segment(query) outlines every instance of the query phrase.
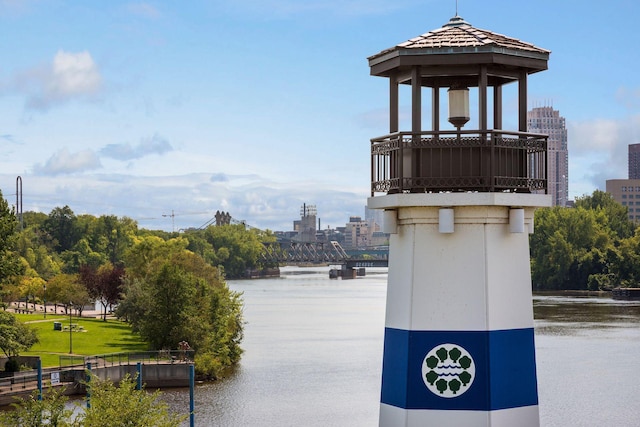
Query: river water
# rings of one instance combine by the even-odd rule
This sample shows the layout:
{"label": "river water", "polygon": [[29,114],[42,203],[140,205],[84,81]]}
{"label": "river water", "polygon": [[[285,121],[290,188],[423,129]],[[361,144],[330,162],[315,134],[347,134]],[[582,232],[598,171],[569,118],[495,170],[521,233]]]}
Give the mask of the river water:
{"label": "river water", "polygon": [[[339,427],[377,426],[379,405],[387,275],[385,270],[368,269],[367,276],[352,280],[332,280],[328,278],[328,268],[315,269],[289,267],[282,269],[282,278],[245,281],[229,281],[230,288],[244,293],[245,337],[243,343],[245,353],[239,366],[223,380],[197,386],[195,390],[195,426],[246,427],[326,426]],[[635,407],[640,391],[640,304],[593,297],[585,298],[535,295],[534,302],[537,362],[541,425],[545,427],[590,426],[640,426],[640,411]],[[175,411],[188,413],[189,391],[184,389],[165,390],[164,397]]]}

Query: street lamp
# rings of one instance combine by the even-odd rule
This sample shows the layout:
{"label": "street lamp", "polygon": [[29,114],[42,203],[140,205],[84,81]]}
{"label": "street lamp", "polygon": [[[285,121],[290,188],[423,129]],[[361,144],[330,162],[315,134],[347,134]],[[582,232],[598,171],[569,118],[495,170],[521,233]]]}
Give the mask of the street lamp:
{"label": "street lamp", "polygon": [[45,320],[46,318],[47,309],[46,304],[46,284],[43,284],[43,297],[44,315]]}
{"label": "street lamp", "polygon": [[69,305],[69,339],[70,337],[69,341],[70,349],[69,354],[72,354],[72,309],[72,304],[73,304],[70,300]]}

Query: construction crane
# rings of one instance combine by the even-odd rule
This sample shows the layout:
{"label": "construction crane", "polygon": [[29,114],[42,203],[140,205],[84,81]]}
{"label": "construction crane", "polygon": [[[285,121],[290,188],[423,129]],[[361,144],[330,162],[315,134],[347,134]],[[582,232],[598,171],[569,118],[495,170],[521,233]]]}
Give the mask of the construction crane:
{"label": "construction crane", "polygon": [[209,212],[187,212],[175,214],[174,210],[171,210],[171,214],[162,214],[162,217],[171,217],[172,221],[172,232],[175,232],[175,217],[177,216],[192,215],[198,215],[209,214]]}

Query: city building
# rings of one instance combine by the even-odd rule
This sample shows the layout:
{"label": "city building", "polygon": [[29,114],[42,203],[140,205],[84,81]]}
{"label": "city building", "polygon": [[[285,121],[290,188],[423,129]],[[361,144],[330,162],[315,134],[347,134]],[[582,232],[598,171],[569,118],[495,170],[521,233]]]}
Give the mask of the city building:
{"label": "city building", "polygon": [[628,144],[628,179],[640,179],[640,142],[635,144]]}
{"label": "city building", "polygon": [[345,226],[344,239],[344,245],[345,249],[365,249],[371,247],[372,245],[373,236],[374,232],[379,231],[379,227],[374,223],[370,223],[358,216],[353,216]]}
{"label": "city building", "polygon": [[381,229],[383,225],[383,211],[381,210],[368,208],[368,206],[365,206],[365,221],[369,222],[371,224],[377,224]]}
{"label": "city building", "polygon": [[560,115],[558,110],[554,110],[552,107],[546,106],[544,107],[536,107],[527,112],[527,123],[528,131],[534,133],[539,133],[548,135],[547,166],[548,192],[552,197],[552,202],[554,206],[567,206],[568,200],[568,139],[565,118]]}
{"label": "city building", "polygon": [[640,222],[640,179],[611,179],[606,181],[606,192],[612,195],[615,200],[623,205],[628,207],[628,218],[633,221]]}
{"label": "city building", "polygon": [[294,229],[297,233],[295,240],[307,243],[316,241],[316,225],[317,209],[315,205],[308,205],[304,204],[300,209],[300,219],[293,222]]}

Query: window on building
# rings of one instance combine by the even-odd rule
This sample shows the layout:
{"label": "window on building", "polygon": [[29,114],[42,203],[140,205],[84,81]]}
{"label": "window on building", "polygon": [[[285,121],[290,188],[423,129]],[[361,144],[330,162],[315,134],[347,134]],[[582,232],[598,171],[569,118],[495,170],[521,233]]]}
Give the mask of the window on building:
{"label": "window on building", "polygon": [[627,206],[627,202],[625,200],[624,202],[623,200],[622,205]]}
{"label": "window on building", "polygon": [[626,192],[627,191],[627,187],[626,186],[622,186],[621,189],[622,192]]}
{"label": "window on building", "polygon": [[623,200],[624,199],[628,198],[627,197],[626,193],[625,195],[622,195]]}

